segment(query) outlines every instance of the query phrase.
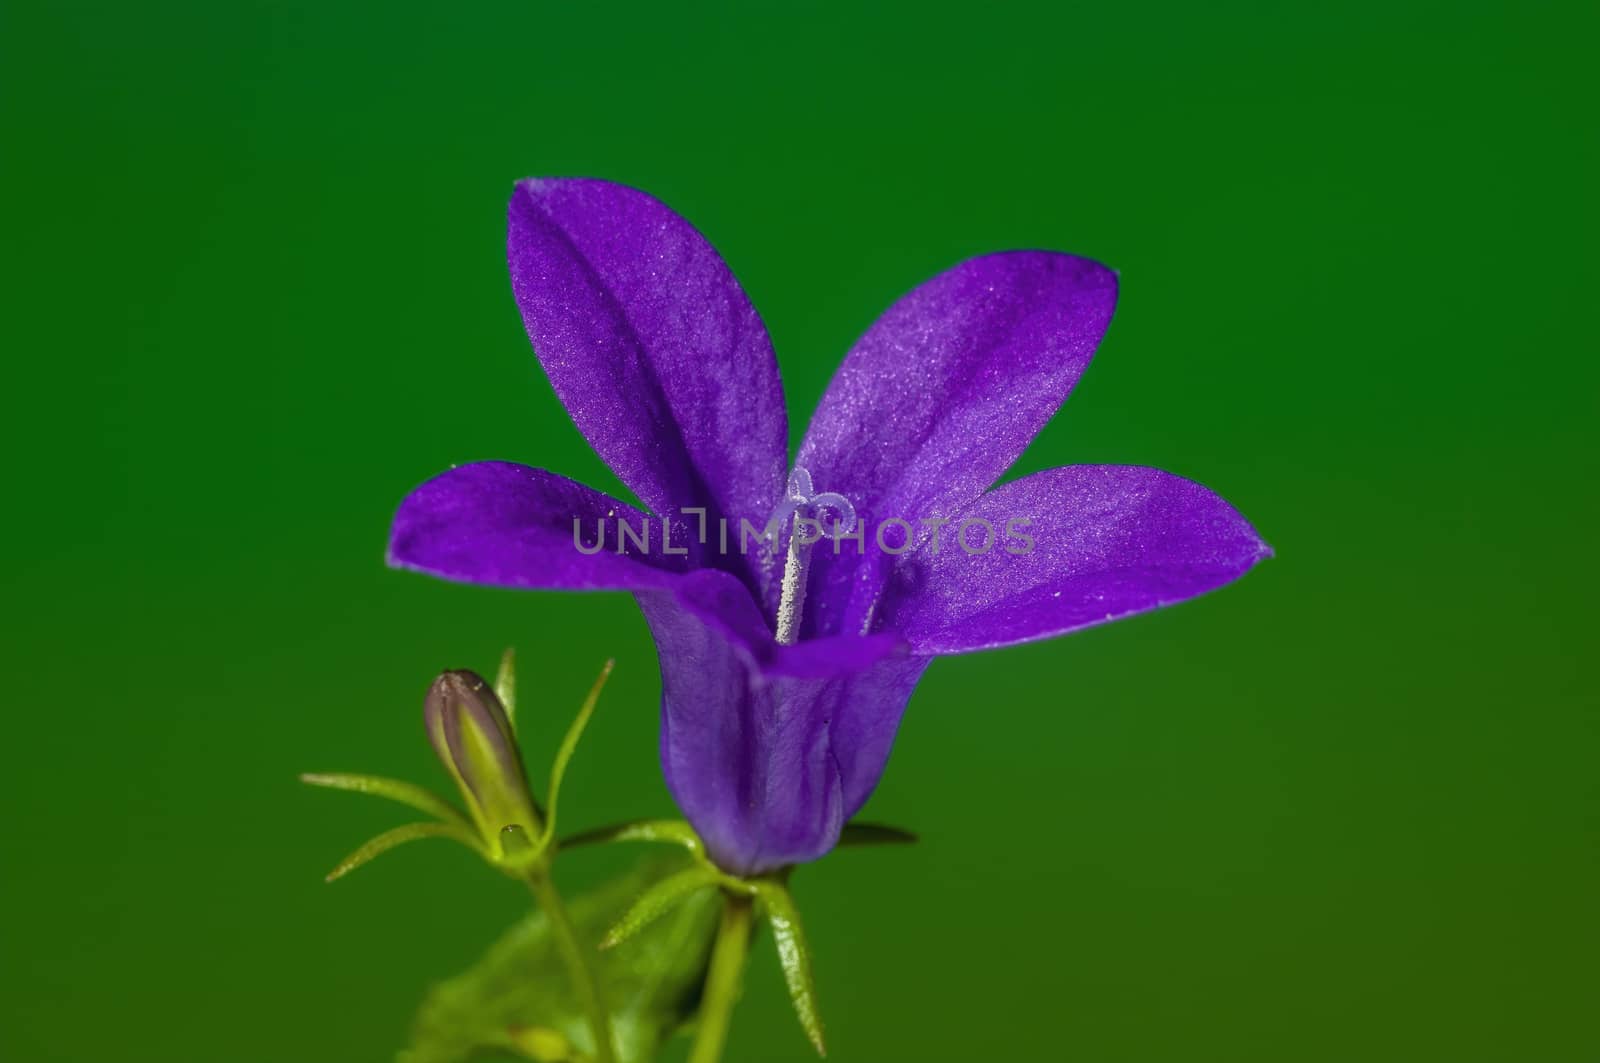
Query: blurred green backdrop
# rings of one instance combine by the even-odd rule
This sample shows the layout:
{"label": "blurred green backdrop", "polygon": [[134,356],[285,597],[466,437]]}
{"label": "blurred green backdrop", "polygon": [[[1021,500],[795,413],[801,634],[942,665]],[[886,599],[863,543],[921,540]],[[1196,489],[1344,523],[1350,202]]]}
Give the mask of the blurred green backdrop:
{"label": "blurred green backdrop", "polygon": [[[1159,465],[1214,486],[1253,519],[1279,555],[1241,583],[1193,604],[1054,643],[937,663],[918,692],[871,817],[920,829],[916,850],[846,852],[800,874],[836,1060],[1591,1061],[1600,1057],[1599,728],[1594,691],[1597,148],[1591,5],[1058,5],[999,13],[798,4],[765,13],[530,4],[57,4],[10,0],[0,10],[4,214],[6,767],[1,1052],[8,1060],[377,1060],[389,1058],[427,981],[462,968],[523,909],[523,894],[451,846],[412,847],[330,888],[320,874],[401,811],[295,785],[300,769],[372,771],[443,783],[420,732],[420,696],[442,666],[490,668],[503,644],[519,646],[539,763],[606,655],[621,664],[566,791],[571,827],[672,810],[655,762],[657,680],[652,647],[629,599],[495,594],[383,569],[388,515],[409,486],[457,461],[515,458],[619,490],[571,426],[531,357],[503,271],[503,210],[513,179],[530,173],[603,175],[654,191],[702,227],[742,277],[775,336],[798,433],[844,349],[897,294],[966,255],[1019,245],[1071,249],[1121,269],[1124,297],[1098,361],[1023,465],[1110,461]],[[759,948],[729,1059],[808,1060],[766,940]],[[575,853],[561,867],[571,890],[628,857]]]}

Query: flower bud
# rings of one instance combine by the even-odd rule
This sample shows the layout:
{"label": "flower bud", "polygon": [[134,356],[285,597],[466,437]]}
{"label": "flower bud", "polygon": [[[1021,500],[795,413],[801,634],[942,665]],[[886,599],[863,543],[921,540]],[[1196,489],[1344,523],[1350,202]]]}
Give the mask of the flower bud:
{"label": "flower bud", "polygon": [[493,687],[478,675],[465,669],[444,672],[432,684],[425,703],[425,720],[429,738],[439,758],[456,781],[489,852],[505,859],[504,830],[520,826],[522,837],[539,836],[543,819],[532,797],[510,721]]}

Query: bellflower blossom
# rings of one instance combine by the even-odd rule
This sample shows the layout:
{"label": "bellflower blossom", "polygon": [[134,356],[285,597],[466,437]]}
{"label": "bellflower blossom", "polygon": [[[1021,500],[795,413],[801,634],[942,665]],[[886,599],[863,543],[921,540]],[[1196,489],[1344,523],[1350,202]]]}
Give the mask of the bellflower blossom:
{"label": "bellflower blossom", "polygon": [[509,209],[508,256],[513,292],[538,359],[577,427],[649,513],[549,471],[503,462],[463,464],[421,485],[404,500],[391,528],[390,564],[452,580],[514,588],[632,591],[657,642],[662,679],[661,759],[669,790],[719,866],[748,876],[823,856],[878,783],[910,693],[932,658],[1048,638],[1187,599],[1234,580],[1271,552],[1241,515],[1207,488],[1154,468],[1102,465],[1060,467],[994,486],[1079,380],[1112,318],[1118,277],[1099,263],[1051,251],[1014,251],[969,259],[904,295],[854,344],[818,406],[791,469],[784,398],[772,346],[757,312],[715,249],[685,220],[646,193],[596,179],[529,179],[517,184]]}

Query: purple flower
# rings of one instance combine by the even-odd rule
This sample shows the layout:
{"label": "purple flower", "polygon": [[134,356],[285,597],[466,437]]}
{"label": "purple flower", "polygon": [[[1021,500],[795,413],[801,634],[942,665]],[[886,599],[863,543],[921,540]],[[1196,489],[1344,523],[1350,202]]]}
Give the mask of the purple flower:
{"label": "purple flower", "polygon": [[1086,367],[1113,315],[1117,275],[1093,261],[1041,250],[1000,253],[966,261],[903,296],[853,347],[821,401],[790,469],[784,399],[771,343],[756,310],[715,250],[689,223],[647,194],[600,180],[525,180],[517,186],[509,208],[508,257],[514,295],[541,363],[578,428],[650,514],[548,471],[495,461],[459,466],[418,487],[402,504],[391,531],[390,563],[448,579],[503,587],[633,591],[657,640],[663,684],[661,756],[669,789],[719,865],[750,875],[823,855],[878,782],[910,692],[932,658],[1047,638],[1190,598],[1235,579],[1271,552],[1238,512],[1204,487],[1153,468],[1071,465],[992,487],[1064,400]]}

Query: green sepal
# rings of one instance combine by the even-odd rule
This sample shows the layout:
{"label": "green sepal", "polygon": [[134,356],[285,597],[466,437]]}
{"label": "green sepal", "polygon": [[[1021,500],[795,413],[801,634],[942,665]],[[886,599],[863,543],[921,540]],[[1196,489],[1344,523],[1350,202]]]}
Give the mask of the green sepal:
{"label": "green sepal", "polygon": [[776,880],[764,879],[749,882],[771,929],[788,990],[801,1025],[819,1055],[826,1056],[823,1026],[818,1008],[809,946],[805,939],[799,913],[786,887]]}
{"label": "green sepal", "polygon": [[715,886],[719,881],[719,875],[713,870],[697,864],[661,880],[640,896],[624,915],[609,931],[600,944],[600,949],[611,949],[624,942],[700,890]]}
{"label": "green sepal", "polygon": [[541,849],[549,847],[555,832],[559,791],[568,765],[595,709],[600,695],[614,667],[614,658],[605,662],[578,713],[569,727],[558,750],[551,769],[544,830],[540,840]]}
{"label": "green sepal", "polygon": [[915,844],[919,839],[917,835],[909,831],[883,824],[852,822],[844,826],[838,843],[838,847]]}
{"label": "green sepal", "polygon": [[299,776],[301,782],[314,786],[380,796],[400,803],[470,832],[475,829],[466,814],[447,801],[422,787],[396,779],[368,775],[344,773],[304,773]]}
{"label": "green sepal", "polygon": [[680,820],[656,820],[632,821],[586,831],[567,837],[559,842],[560,848],[617,842],[655,842],[681,846],[697,858],[705,859],[704,845],[688,823]]}
{"label": "green sepal", "polygon": [[494,689],[505,711],[506,716],[514,732],[516,727],[515,666],[515,658],[514,647],[507,647],[502,656],[494,683]]}
{"label": "green sepal", "polygon": [[404,843],[425,838],[447,838],[458,842],[477,852],[483,852],[474,833],[464,827],[442,822],[425,821],[397,827],[376,836],[355,850],[326,875],[325,880],[331,883],[382,854]]}
{"label": "green sepal", "polygon": [[[464,1063],[497,1051],[543,1061],[588,1059],[594,1046],[581,1005],[544,914],[537,911],[517,923],[470,969],[436,985],[425,998],[415,1018],[410,1047],[399,1055],[399,1063]],[[690,896],[618,947],[593,955],[607,993],[619,1063],[645,1063],[656,1059],[667,1039],[693,1018],[718,922],[718,895],[708,892]],[[581,941],[592,944],[625,914],[636,898],[685,868],[684,858],[669,856],[649,861],[568,901],[567,909]]]}

